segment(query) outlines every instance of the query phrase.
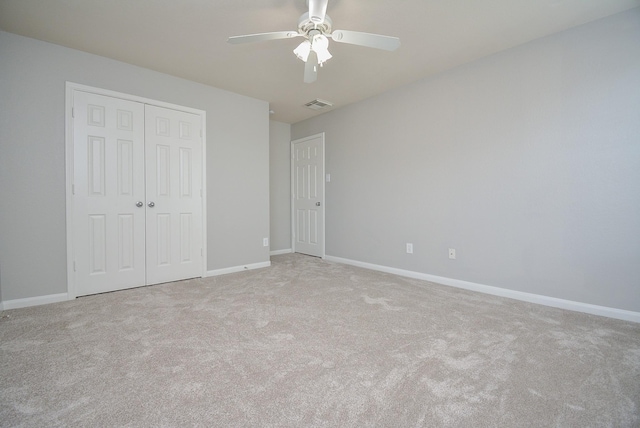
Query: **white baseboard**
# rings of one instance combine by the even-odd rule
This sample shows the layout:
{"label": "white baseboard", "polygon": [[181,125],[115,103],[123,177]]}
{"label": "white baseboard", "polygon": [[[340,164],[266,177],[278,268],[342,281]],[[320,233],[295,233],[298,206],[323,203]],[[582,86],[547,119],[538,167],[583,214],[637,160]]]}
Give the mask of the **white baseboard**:
{"label": "white baseboard", "polygon": [[241,272],[241,271],[257,269],[271,266],[271,261],[266,261],[268,262],[263,262],[244,265],[227,268],[212,270],[206,272],[206,277],[222,275],[232,273]]}
{"label": "white baseboard", "polygon": [[272,256],[286,254],[292,253],[292,249],[284,249],[280,250],[275,250],[270,252],[271,257]]}
{"label": "white baseboard", "polygon": [[529,293],[449,278],[389,267],[326,255],[325,260],[384,272],[406,277],[423,280],[454,287],[513,299],[548,306],[633,322],[640,323],[640,312],[631,311],[601,306]]}
{"label": "white baseboard", "polygon": [[18,309],[27,307],[60,302],[70,300],[68,293],[62,293],[58,294],[48,295],[34,297],[10,300],[6,300],[1,303],[0,310]]}
{"label": "white baseboard", "polygon": [[[0,310],[4,310],[15,309],[39,305],[72,300],[67,293],[41,296],[19,299],[0,301]],[[271,266],[271,261],[263,262],[245,265],[222,269],[207,271],[205,276],[208,277],[249,270],[267,267]]]}

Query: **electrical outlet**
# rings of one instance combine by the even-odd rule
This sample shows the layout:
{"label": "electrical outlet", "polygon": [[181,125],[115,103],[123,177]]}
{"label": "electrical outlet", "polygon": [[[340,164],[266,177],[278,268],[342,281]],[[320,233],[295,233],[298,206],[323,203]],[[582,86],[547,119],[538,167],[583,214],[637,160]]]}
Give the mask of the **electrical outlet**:
{"label": "electrical outlet", "polygon": [[448,252],[449,256],[449,259],[456,259],[456,250],[452,248],[449,248]]}
{"label": "electrical outlet", "polygon": [[411,254],[413,253],[413,244],[411,243],[407,243],[406,246],[406,253]]}
{"label": "electrical outlet", "polygon": [[264,238],[263,241],[263,245],[264,247],[268,247],[269,245],[269,240],[268,238]]}

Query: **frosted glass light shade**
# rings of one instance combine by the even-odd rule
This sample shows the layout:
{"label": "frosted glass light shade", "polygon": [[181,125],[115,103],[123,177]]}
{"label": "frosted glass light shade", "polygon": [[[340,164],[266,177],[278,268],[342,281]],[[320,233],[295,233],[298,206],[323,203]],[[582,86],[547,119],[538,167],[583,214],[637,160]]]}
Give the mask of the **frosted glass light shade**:
{"label": "frosted glass light shade", "polygon": [[320,65],[332,57],[328,50],[328,45],[329,43],[327,37],[322,34],[319,34],[313,37],[313,41],[311,47],[314,52],[316,52],[318,58],[318,62]]}
{"label": "frosted glass light shade", "polygon": [[305,40],[293,51],[296,56],[303,61],[306,62],[308,58],[309,54],[311,50],[311,43],[307,40]]}

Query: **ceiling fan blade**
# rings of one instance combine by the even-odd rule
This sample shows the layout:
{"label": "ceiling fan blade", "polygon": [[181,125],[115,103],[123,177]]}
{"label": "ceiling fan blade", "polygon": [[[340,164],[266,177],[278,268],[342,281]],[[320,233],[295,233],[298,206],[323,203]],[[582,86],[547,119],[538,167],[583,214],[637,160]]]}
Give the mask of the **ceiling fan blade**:
{"label": "ceiling fan blade", "polygon": [[335,42],[345,43],[390,51],[396,50],[400,45],[400,38],[394,37],[353,31],[343,30],[335,30],[330,35]]}
{"label": "ceiling fan blade", "polygon": [[245,43],[266,41],[273,40],[291,38],[301,36],[297,31],[282,31],[280,32],[274,32],[254,34],[237,36],[233,36],[228,38],[228,43],[233,44],[238,44]]}
{"label": "ceiling fan blade", "polygon": [[307,60],[305,64],[304,75],[304,83],[312,83],[317,80],[317,76],[318,62],[316,53],[313,51],[311,51]]}
{"label": "ceiling fan blade", "polygon": [[316,24],[320,24],[324,22],[326,14],[327,4],[328,6],[328,0],[308,0],[309,10],[309,19]]}

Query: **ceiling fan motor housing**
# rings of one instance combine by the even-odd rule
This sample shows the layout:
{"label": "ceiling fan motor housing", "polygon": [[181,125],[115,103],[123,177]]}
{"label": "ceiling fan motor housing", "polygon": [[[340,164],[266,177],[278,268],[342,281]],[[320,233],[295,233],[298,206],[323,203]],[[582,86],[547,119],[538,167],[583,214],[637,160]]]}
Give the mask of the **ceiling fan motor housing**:
{"label": "ceiling fan motor housing", "polygon": [[302,15],[299,19],[298,24],[298,33],[307,37],[313,36],[309,33],[315,30],[325,35],[331,34],[332,28],[332,22],[331,18],[327,15],[325,15],[324,22],[318,24],[313,21],[309,18],[309,13],[307,12]]}

